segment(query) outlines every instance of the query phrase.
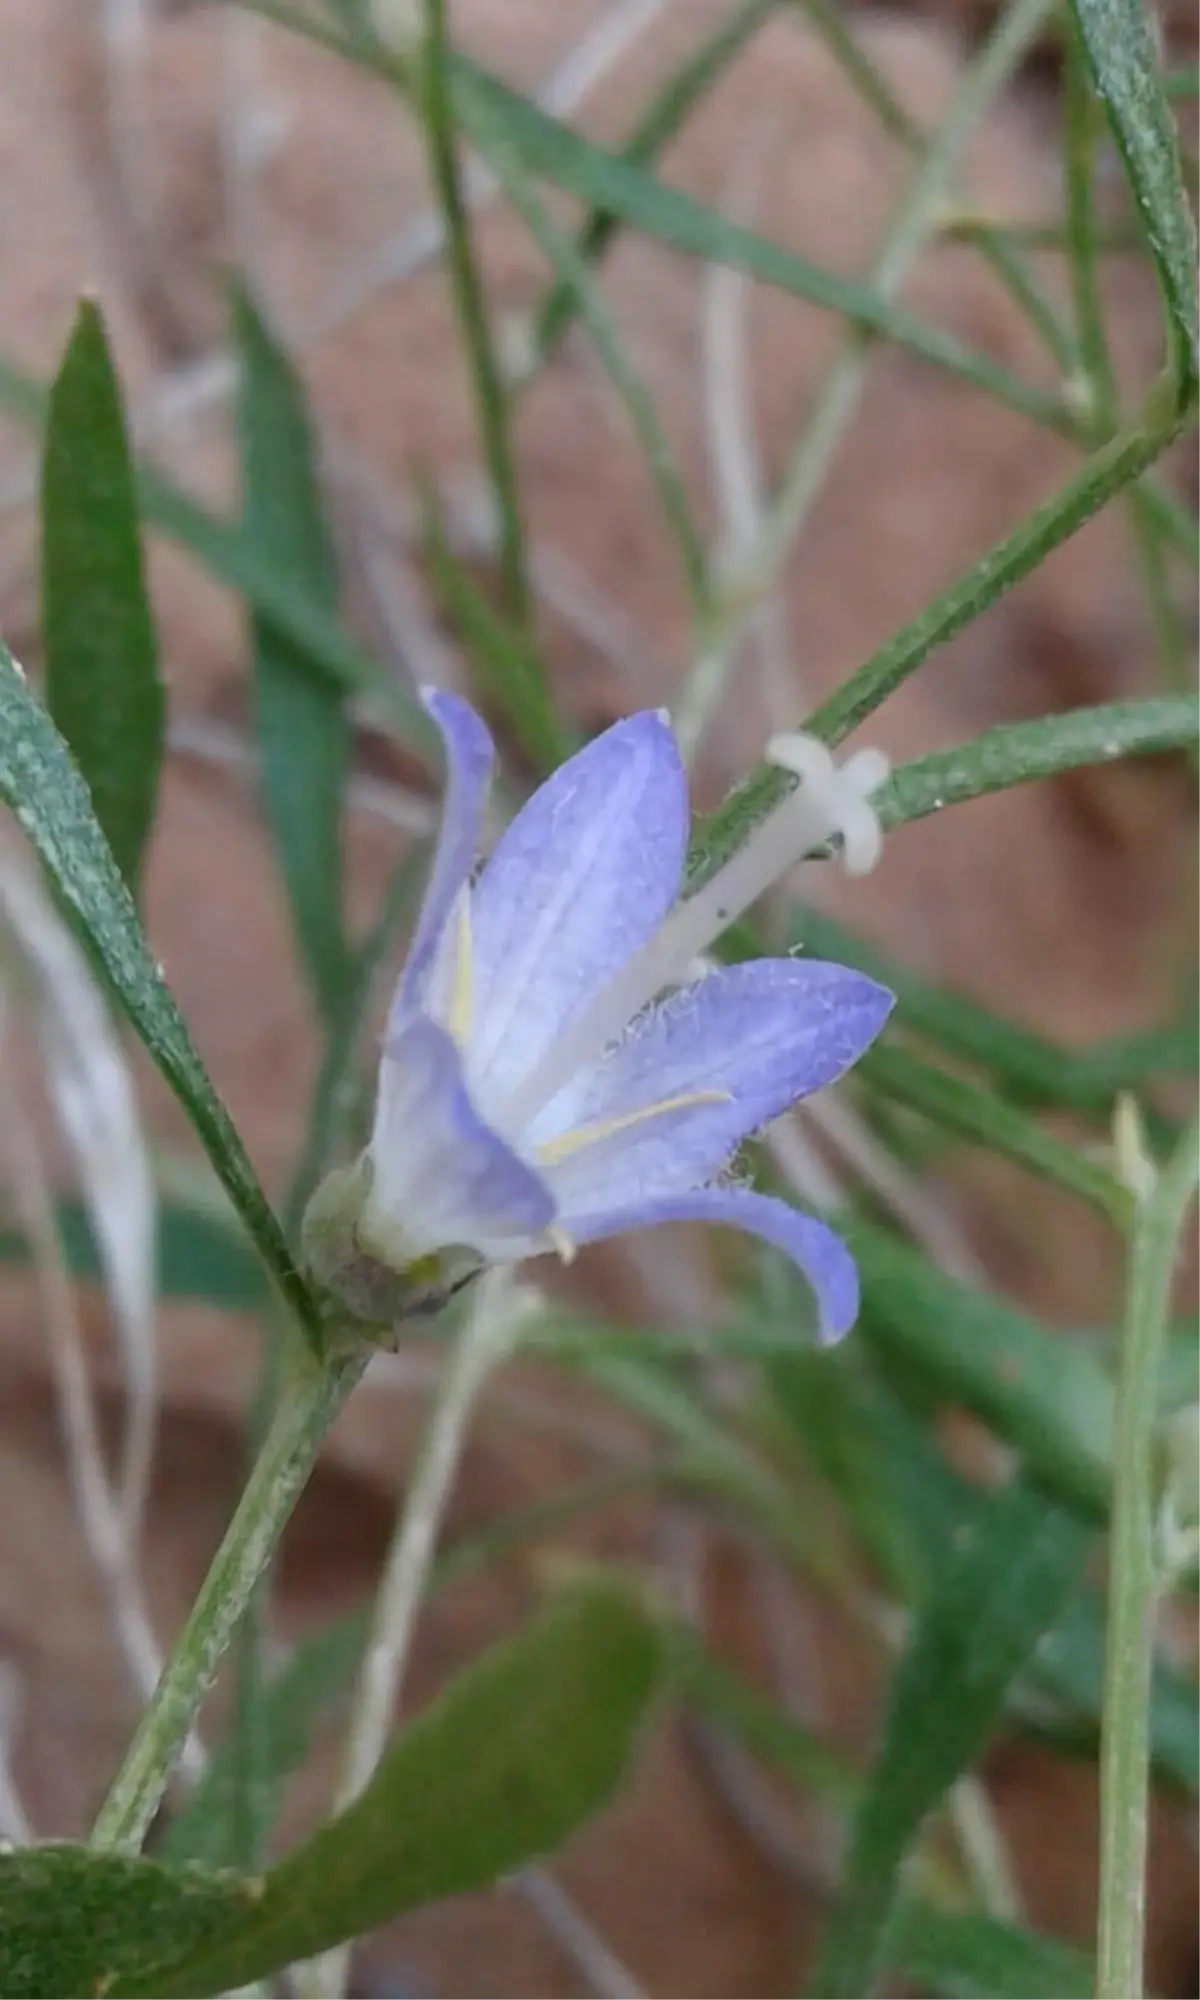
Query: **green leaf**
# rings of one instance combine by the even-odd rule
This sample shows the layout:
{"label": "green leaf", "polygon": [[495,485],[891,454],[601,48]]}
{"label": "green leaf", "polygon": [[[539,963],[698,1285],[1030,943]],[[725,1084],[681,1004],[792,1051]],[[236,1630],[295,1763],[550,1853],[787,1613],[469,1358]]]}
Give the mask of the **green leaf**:
{"label": "green leaf", "polygon": [[145,583],[135,489],[120,391],[100,314],[93,302],[83,302],[48,401],[41,474],[41,595],[46,703],[84,775],[96,814],[126,883],[136,894],[143,850],[153,823],[164,734],[164,693],[159,673],[156,636]]}
{"label": "green leaf", "polygon": [[532,637],[495,609],[447,542],[435,493],[426,487],[423,510],[423,549],[434,591],[461,644],[478,671],[485,692],[507,720],[522,750],[538,771],[549,771],[561,760],[564,749],[563,735],[547,701],[544,664]]}
{"label": "green leaf", "polygon": [[167,1956],[213,1935],[242,1916],[257,1894],[258,1885],[200,1871],[170,1869],[153,1860],[101,1854],[78,1845],[49,1844],[0,1853],[0,1990],[8,2000],[52,2000],[52,1996],[105,1993],[138,1978]]}
{"label": "green leaf", "polygon": [[787,1712],[717,1660],[690,1627],[674,1627],[670,1635],[671,1684],[687,1707],[737,1742],[761,1763],[785,1776],[807,1795],[815,1794],[843,1807],[858,1793],[858,1775],[841,1752],[799,1724]]}
{"label": "green leaf", "polygon": [[1110,1173],[981,1086],[927,1062],[889,1041],[875,1046],[863,1057],[858,1069],[863,1081],[893,1102],[916,1111],[942,1127],[1024,1167],[1081,1198],[1119,1226],[1128,1221],[1132,1199],[1123,1185]]}
{"label": "green leaf", "polygon": [[881,1745],[853,1827],[837,1905],[819,1955],[812,1988],[816,1993],[855,2000],[867,1994],[888,1953],[888,1929],[899,1894],[901,1866],[927,1818],[959,1776],[980,1757],[999,1719],[1010,1684],[1081,1580],[1091,1535],[1082,1523],[1018,1480],[989,1501],[976,1518],[915,1621],[907,1649],[894,1678]]}
{"label": "green leaf", "polygon": [[1014,785],[1050,778],[1065,771],[1131,757],[1186,749],[1200,737],[1200,712],[1194,698],[1173,696],[1104,705],[996,727],[954,750],[940,752],[899,767],[873,800],[885,830]]}
{"label": "green leaf", "polygon": [[622,400],[656,490],[661,513],[673,531],[693,608],[706,606],[708,598],[707,558],[689,510],[685,483],[653,401],[637,371],[617,321],[585,262],[566,234],[555,226],[508,142],[507,130],[485,101],[472,105],[470,136],[491,167],[540,250],[569,293],[618,396]]}
{"label": "green leaf", "polygon": [[[252,613],[255,713],[264,808],[279,857],[298,943],[319,1005],[327,1023],[336,1012],[347,972],[342,910],[341,816],[351,752],[351,729],[345,690],[327,677],[314,675],[296,644],[262,613]],[[314,445],[302,388],[285,354],[265,325],[248,293],[240,286],[234,292],[234,326],[240,365],[237,419],[243,482],[243,535],[252,549],[261,550],[274,569],[336,617],[338,598],[337,560],[324,516]]]}
{"label": "green leaf", "polygon": [[[649,166],[776,7],[778,0],[742,0],[672,73],[638,119],[621,152],[625,160],[639,166]],[[579,289],[560,275],[548,290],[535,313],[534,354],[543,359],[567,329],[576,312]],[[594,264],[602,257],[620,226],[620,218],[609,209],[593,208],[574,239],[574,252],[586,264]]]}
{"label": "green leaf", "polygon": [[183,1106],[258,1253],[313,1344],[320,1347],[321,1327],[318,1309],[294,1263],[281,1229],[260,1187],[233,1122],[216,1093],[158,966],[149,954],[130,893],[97,824],[86,785],[54,725],[28,689],[22,670],[0,645],[0,791],[46,867],[97,970]]}
{"label": "green leaf", "polygon": [[1151,26],[1144,0],[1072,0],[1094,84],[1103,100],[1155,261],[1166,307],[1181,405],[1195,392],[1200,354],[1196,301],[1196,232],[1183,181],[1177,132],[1158,64]]}
{"label": "green leaf", "polygon": [[475,1663],[403,1733],[358,1801],[268,1872],[254,1907],[223,1923],[210,1942],[164,1956],[152,1971],[114,1989],[129,1994],[202,1995],[228,1991],[362,1933],[417,1905],[491,1884],[537,1856],[557,1850],[582,1821],[611,1798],[629,1761],[661,1676],[663,1650],[655,1625],[632,1593],[612,1582],[596,1581],[566,1591],[526,1628]]}
{"label": "green leaf", "polygon": [[888,1956],[909,1982],[952,2000],[1045,2000],[1048,1995],[1063,1996],[1063,2000],[1085,2000],[1093,1991],[1093,1968],[1084,1953],[1055,1939],[976,1913],[948,1912],[926,1902],[908,1900],[899,1906],[890,1936]]}
{"label": "green leaf", "polygon": [[[832,1490],[872,1564],[894,1595],[911,1604],[923,1593],[927,1572],[925,1519],[932,1506],[937,1520],[953,1520],[937,1477],[942,1462],[916,1422],[888,1396],[858,1341],[830,1350],[812,1350],[771,1361],[762,1372],[768,1418],[789,1447],[799,1446],[804,1467],[813,1469]],[[794,1289],[789,1273],[785,1281],[788,1294]]]}
{"label": "green leaf", "polygon": [[[222,1219],[180,1204],[161,1202],[157,1205],[158,1228],[156,1262],[160,1298],[196,1298],[225,1310],[257,1315],[271,1303],[271,1291],[260,1261],[248,1247],[234,1215]],[[58,1232],[68,1269],[79,1278],[96,1279],[104,1275],[85,1203],[65,1198],[55,1206]],[[16,1228],[0,1228],[0,1263],[28,1261],[28,1240]]]}
{"label": "green leaf", "polygon": [[[1200,713],[1192,697],[1169,696],[1097,706],[1018,723],[998,725],[965,744],[900,765],[872,797],[885,831],[979,797],[1074,769],[1134,756],[1190,749],[1200,737]],[[704,884],[790,790],[795,781],[777,767],[762,767],[733,791],[722,806],[695,829],[688,857],[688,894]]]}
{"label": "green leaf", "polygon": [[803,1570],[835,1589],[841,1577],[837,1556],[816,1526],[799,1516],[786,1486],[741,1438],[726,1416],[713,1410],[692,1381],[677,1368],[661,1363],[652,1346],[640,1352],[608,1347],[598,1339],[561,1357],[669,1439],[688,1480],[732,1503]]}
{"label": "green leaf", "polygon": [[[260,1694],[257,1721],[260,1733],[257,1807],[268,1839],[282,1805],[288,1781],[304,1765],[320,1727],[335,1715],[354,1682],[370,1633],[370,1609],[356,1609],[303,1637]],[[614,1500],[665,1482],[673,1471],[669,1461],[647,1459],[605,1472],[500,1515],[478,1531],[457,1540],[436,1560],[429,1578],[428,1598],[564,1527]],[[162,1859],[234,1866],[228,1847],[231,1805],[244,1781],[239,1733],[232,1729],[211,1751],[209,1764],[170,1824],[158,1851]]]}
{"label": "green leaf", "polygon": [[[268,1833],[274,1825],[287,1781],[304,1764],[320,1724],[351,1689],[370,1628],[365,1613],[356,1613],[333,1621],[303,1640],[259,1697],[261,1789],[260,1810]],[[206,1768],[171,1821],[159,1849],[160,1859],[174,1863],[191,1862],[217,1866],[226,1863],[231,1804],[239,1783],[238,1763],[240,1740],[235,1730],[216,1747]]]}
{"label": "green leaf", "polygon": [[[1173,411],[1166,417],[1152,408],[1143,426],[1119,435],[1088,459],[1075,477],[981,557],[849,677],[808,718],[804,727],[831,745],[839,744],[938,649],[964,629],[1080,528],[1114,496],[1147,469],[1180,434],[1185,422]],[[689,852],[688,889],[701,885],[747,838],[754,827],[796,782],[779,768],[763,765],[735,788],[719,809],[695,831]],[[936,809],[947,801],[934,787],[919,810],[894,816],[888,823]],[[1195,711],[1188,721],[1178,704],[1174,715],[1185,742],[1195,739]],[[1001,780],[1010,784],[1048,772],[1035,764]],[[1110,712],[1143,707],[1150,711],[1156,704],[1114,704]],[[978,781],[964,796],[973,796],[992,787]],[[1084,709],[1082,716],[1102,714]]]}
{"label": "green leaf", "polygon": [[842,316],[864,331],[885,335],[929,361],[959,375],[1037,421],[1061,428],[1069,423],[1059,402],[935,327],[884,300],[867,287],[842,279],[694,201],[629,160],[595,145],[460,55],[451,66],[451,93],[456,113],[467,131],[486,118],[504,130],[510,150],[526,169],[605,213],[618,216],[639,231],[707,261],[730,266]]}
{"label": "green leaf", "polygon": [[1162,1074],[1194,1074],[1198,1057],[1197,1036],[1193,1023],[1107,1040],[1080,1048],[1068,1048],[1038,1036],[962,994],[924,978],[815,908],[797,906],[791,917],[788,945],[860,970],[881,981],[896,994],[895,1022],[934,1042],[946,1053],[987,1068],[1015,1099],[1095,1114],[1110,1124],[1115,1097],[1123,1090],[1140,1089]]}
{"label": "green leaf", "polygon": [[863,1293],[860,1333],[885,1362],[904,1367],[944,1401],[964,1404],[1020,1453],[1026,1467],[1057,1495],[1087,1516],[1099,1521],[1107,1510],[1111,1485],[1114,1390],[1111,1380],[1080,1340],[1045,1326],[1006,1302],[951,1278],[889,1232],[855,1220],[843,1228],[858,1265]]}
{"label": "green leaf", "polygon": [[[240,594],[292,643],[311,671],[368,698],[400,739],[414,747],[433,767],[439,747],[436,730],[420,704],[382,663],[355,642],[318,598],[251,546],[238,528],[210,512],[144,465],[137,468],[138,501],[143,521],[180,545],[227,587]],[[47,398],[42,386],[0,355],[0,404],[35,433],[44,423]]]}
{"label": "green leaf", "polygon": [[[1068,1708],[1078,1720],[1072,1731],[1074,1747],[1094,1754],[1103,1705],[1104,1603],[1098,1592],[1089,1590],[1072,1600],[1044,1636],[1028,1674],[1037,1705],[1025,1712],[1034,1722],[1045,1717],[1045,1693]],[[1155,1661],[1150,1716],[1150,1747],[1155,1768],[1160,1776],[1194,1797],[1200,1785],[1200,1724],[1195,1685],[1160,1657]]]}

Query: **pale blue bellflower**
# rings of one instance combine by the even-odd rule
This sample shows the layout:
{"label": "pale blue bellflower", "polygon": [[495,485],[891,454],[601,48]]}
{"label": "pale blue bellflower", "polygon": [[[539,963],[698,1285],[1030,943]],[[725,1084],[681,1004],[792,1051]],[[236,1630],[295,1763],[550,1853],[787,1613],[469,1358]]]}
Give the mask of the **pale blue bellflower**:
{"label": "pale blue bellflower", "polygon": [[[373,1132],[364,1158],[316,1202],[305,1238],[316,1275],[348,1299],[373,1287],[356,1281],[375,1271],[434,1278],[428,1297],[444,1300],[446,1271],[509,1263],[672,1221],[727,1224],[775,1245],[801,1270],[814,1296],[819,1337],[833,1341],[853,1324],[859,1300],[850,1252],[827,1224],[728,1176],[740,1144],[795,1103],[841,1078],[879,1033],[893,1002],[887,989],[854,970],[801,958],[759,959],[694,975],[696,955],[736,910],[679,901],[689,822],[686,771],[665,715],[648,710],[616,723],[561,766],[522,807],[476,874],[495,752],[486,727],[465,699],[432,689],[422,697],[443,738],[447,775],[440,831],[425,897],[386,1023]],[[798,851],[836,832],[877,843],[870,807],[851,793],[844,828],[835,809]],[[829,755],[804,739],[807,771],[833,779]],[[345,1214],[353,1207],[353,1256],[328,1218]]]}

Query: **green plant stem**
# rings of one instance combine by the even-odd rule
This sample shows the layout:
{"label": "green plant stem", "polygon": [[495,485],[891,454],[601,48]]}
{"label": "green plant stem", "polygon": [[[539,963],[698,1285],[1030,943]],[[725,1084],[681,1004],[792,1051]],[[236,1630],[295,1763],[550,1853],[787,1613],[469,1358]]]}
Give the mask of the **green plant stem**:
{"label": "green plant stem", "polygon": [[[685,756],[694,752],[725,687],[740,644],[760,600],[748,581],[777,576],[811,511],[843,437],[857,410],[875,342],[860,330],[850,329],[817,397],[812,419],[798,444],[752,548],[735,552],[737,571],[721,607],[710,618],[699,655],[683,689],[673,720]],[[926,146],[909,187],[888,228],[866,281],[883,303],[894,299],[925,242],[935,232],[947,189],[967,145],[992,100],[1047,15],[1050,0],[1015,0],[964,74],[948,112]]]}
{"label": "green plant stem", "polygon": [[[807,17],[865,106],[875,115],[886,132],[911,155],[921,158],[930,143],[926,134],[895,95],[885,76],[875,67],[846,21],[837,0],[792,0],[795,7]],[[1076,358],[1071,340],[1046,292],[1027,259],[1002,225],[994,225],[985,217],[970,217],[964,230],[956,219],[951,229],[943,220],[941,233],[961,235],[975,246],[1030,322],[1064,375],[1072,374]]]}
{"label": "green plant stem", "polygon": [[[1064,174],[1068,247],[1080,365],[1087,391],[1092,445],[1102,444],[1114,434],[1120,422],[1118,385],[1105,325],[1099,263],[1101,235],[1096,212],[1094,177],[1099,111],[1092,94],[1085,56],[1076,26],[1070,29],[1064,93]],[[1195,685],[1188,638],[1174,598],[1162,543],[1164,532],[1142,482],[1133,483],[1123,498],[1166,687],[1179,693]]]}
{"label": "green plant stem", "polygon": [[447,54],[444,0],[426,0],[420,103],[424,119],[431,174],[445,224],[447,253],[457,313],[474,388],[482,449],[500,516],[500,570],[509,612],[521,627],[530,623],[531,601],[525,569],[516,484],[509,443],[505,392],[492,349],[486,304],[471,242],[470,229],[460,183],[451,115],[445,83]]}
{"label": "green plant stem", "polygon": [[[917,618],[899,631],[809,716],[803,727],[830,745],[839,744],[942,645],[947,643],[1089,520],[1110,498],[1139,476],[1180,435],[1189,419],[1151,411],[1143,425],[1121,433],[1091,456],[1071,480],[927,606]],[[776,767],[763,765],[735,788],[719,809],[697,828],[689,855],[687,893],[694,893],[746,840],[756,824],[791,791],[796,780]],[[948,801],[938,797],[933,810]]]}
{"label": "green plant stem", "polygon": [[[459,178],[447,69],[450,57],[447,43],[444,0],[424,0],[425,31],[420,61],[414,71],[432,178],[445,229],[446,255],[456,310],[475,401],[480,444],[498,515],[500,581],[507,613],[522,640],[531,641],[534,627],[533,602],[527,575],[519,500],[510,436],[507,395],[493,347],[486,302],[472,244],[470,226]],[[558,726],[532,644],[520,649],[526,670],[512,693],[513,721],[520,725],[526,748],[543,764],[553,767],[560,750]]]}
{"label": "green plant stem", "polygon": [[689,511],[685,484],[651,397],[635,370],[626,344],[586,262],[569,238],[558,230],[506,140],[503,123],[495,118],[487,99],[472,107],[472,137],[477,140],[500,184],[552,269],[557,273],[626,409],[656,488],[662,512],[674,533],[694,614],[706,617],[709,591],[705,555]]}
{"label": "green plant stem", "polygon": [[860,1073],[866,1083],[892,1101],[917,1111],[937,1125],[988,1148],[996,1156],[1007,1158],[1086,1201],[1111,1221],[1122,1224],[1129,1213],[1129,1191],[1108,1171],[988,1090],[889,1041],[875,1045],[861,1060]]}
{"label": "green plant stem", "polygon": [[1154,1453],[1160,1361],[1181,1230],[1200,1172],[1200,1124],[1193,1123],[1178,1145],[1155,1187],[1140,1205],[1132,1229],[1123,1350],[1117,1402],[1108,1619],[1101,1743],[1101,1860],[1096,1992],[1100,2000],[1137,2000],[1143,1992],[1143,1971],[1149,1753],[1149,1718],[1158,1581],[1154,1535]]}
{"label": "green plant stem", "polygon": [[[419,1611],[426,1591],[438,1537],[461,1457],[472,1412],[483,1384],[508,1348],[514,1327],[507,1271],[497,1271],[481,1279],[474,1306],[447,1355],[438,1391],[385,1562],[348,1732],[335,1811],[349,1806],[365,1789],[386,1747],[407,1670]],[[314,2000],[326,2000],[343,1993],[350,1949],[343,1945],[312,1962],[297,1981],[297,1992]]]}
{"label": "green plant stem", "polygon": [[1093,191],[1093,168],[1097,130],[1097,111],[1079,35],[1072,22],[1069,35],[1064,85],[1064,179],[1067,239],[1080,367],[1087,387],[1092,443],[1101,443],[1113,434],[1118,422],[1117,390],[1105,325],[1099,278],[1099,236]]}
{"label": "green plant stem", "polygon": [[[742,0],[742,4],[707,36],[671,76],[639,116],[620,152],[623,159],[638,165],[651,166],[673,136],[774,9],[778,0]],[[532,316],[530,365],[519,386],[532,379],[568,330],[578,311],[578,288],[560,275],[555,277]],[[575,256],[588,267],[597,264],[621,226],[618,216],[602,208],[593,208],[571,243]]]}
{"label": "green plant stem", "polygon": [[890,137],[913,151],[919,151],[925,142],[920,128],[895,95],[888,81],[869,56],[837,0],[791,0],[794,8],[806,17],[866,106],[873,113]]}
{"label": "green plant stem", "polygon": [[257,1581],[272,1556],[298,1496],[309,1475],[326,1432],[367,1363],[365,1354],[337,1367],[321,1366],[297,1349],[291,1383],[283,1395],[243,1494],[177,1643],[89,1837],[93,1847],[136,1854],[157,1809],[179,1753]]}

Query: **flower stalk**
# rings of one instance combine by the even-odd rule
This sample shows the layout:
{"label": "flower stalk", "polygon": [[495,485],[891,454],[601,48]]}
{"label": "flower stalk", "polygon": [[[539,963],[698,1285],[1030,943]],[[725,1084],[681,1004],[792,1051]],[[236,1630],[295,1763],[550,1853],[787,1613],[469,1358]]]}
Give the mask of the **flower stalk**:
{"label": "flower stalk", "polygon": [[[513,1297],[511,1274],[501,1269],[484,1276],[456,1341],[448,1346],[436,1396],[394,1532],[374,1606],[371,1629],[345,1745],[343,1768],[334,1809],[341,1812],[364,1791],[385,1749],[407,1673],[416,1626],[442,1524],[479,1394],[493,1370],[511,1349],[524,1311],[521,1300]],[[343,1994],[350,1949],[343,1945],[312,1961],[297,1978],[297,1992],[314,2000]]]}
{"label": "flower stalk", "polygon": [[1200,1126],[1193,1122],[1153,1187],[1147,1189],[1136,1172],[1127,1175],[1139,1200],[1132,1232],[1124,1339],[1118,1391],[1113,1490],[1109,1601],[1101,1743],[1101,1863],[1096,1985],[1097,2000],[1138,2000],[1144,1991],[1145,1888],[1148,1832],[1149,1728],[1156,1606],[1161,1583],[1155,1545],[1155,1448],[1161,1351],[1181,1230],[1200,1169]]}
{"label": "flower stalk", "polygon": [[108,1851],[137,1853],[174,1771],[180,1752],[258,1579],[270,1561],[329,1428],[366,1366],[367,1353],[325,1368],[298,1352],[298,1361],[238,1505],[177,1644],[142,1718],[124,1761],[92,1829],[90,1845]]}

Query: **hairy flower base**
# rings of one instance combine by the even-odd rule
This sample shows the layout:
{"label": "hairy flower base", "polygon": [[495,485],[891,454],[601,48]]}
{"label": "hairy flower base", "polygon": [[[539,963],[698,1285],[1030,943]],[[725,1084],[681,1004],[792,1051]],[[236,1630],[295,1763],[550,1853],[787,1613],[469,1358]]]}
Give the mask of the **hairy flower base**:
{"label": "hairy flower base", "polygon": [[[373,1255],[361,1242],[358,1230],[374,1174],[367,1153],[358,1161],[327,1176],[313,1197],[304,1219],[304,1252],[313,1278],[370,1331],[377,1344],[386,1345],[393,1330],[406,1323],[439,1315],[458,1292],[480,1275],[486,1266],[477,1255],[461,1245],[426,1254],[401,1270]],[[362,1327],[346,1344],[361,1345]]]}
{"label": "hairy flower base", "polygon": [[[844,1333],[857,1312],[857,1278],[847,1250],[825,1225],[773,1197],[728,1184],[725,1172],[742,1142],[801,1098],[841,1077],[880,1030],[893,997],[865,976],[838,966],[794,959],[750,961],[690,980],[688,967],[732,914],[725,891],[677,906],[688,834],[686,775],[664,715],[648,711],[616,724],[556,771],[513,820],[477,879],[474,875],[493,760],[492,742],[475,712],[458,697],[435,691],[424,696],[446,744],[447,782],[441,830],[426,895],[388,1017],[372,1140],[362,1160],[320,1191],[306,1221],[305,1246],[317,1277],[364,1317],[436,1311],[449,1289],[486,1263],[508,1263],[669,1221],[705,1220],[738,1228],[783,1249],[810,1281],[823,1339]],[[788,819],[793,846],[783,866],[828,838],[843,838],[849,859],[866,866],[876,849],[862,758],[848,785],[819,746],[810,746]],[[768,883],[737,856],[739,908]]]}

